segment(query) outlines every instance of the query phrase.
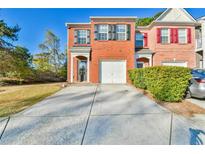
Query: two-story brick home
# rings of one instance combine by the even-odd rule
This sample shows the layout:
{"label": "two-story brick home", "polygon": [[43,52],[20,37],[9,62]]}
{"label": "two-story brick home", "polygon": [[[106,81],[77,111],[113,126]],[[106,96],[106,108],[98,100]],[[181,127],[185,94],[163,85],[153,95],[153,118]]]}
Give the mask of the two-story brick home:
{"label": "two-story brick home", "polygon": [[90,17],[90,23],[68,23],[66,24],[68,32],[68,81],[73,82],[109,83],[125,83],[129,81],[128,74],[129,69],[153,66],[162,65],[167,65],[189,67],[196,67],[195,36],[195,28],[198,24],[194,18],[184,9],[167,9],[154,21],[149,26],[137,27],[135,25],[136,21],[136,17]]}
{"label": "two-story brick home", "polygon": [[135,67],[135,27],[136,17],[90,17],[91,23],[73,23],[67,24],[68,30],[68,81],[73,82],[84,82],[82,81],[97,83],[126,83],[128,79],[128,75],[127,70],[131,69]]}

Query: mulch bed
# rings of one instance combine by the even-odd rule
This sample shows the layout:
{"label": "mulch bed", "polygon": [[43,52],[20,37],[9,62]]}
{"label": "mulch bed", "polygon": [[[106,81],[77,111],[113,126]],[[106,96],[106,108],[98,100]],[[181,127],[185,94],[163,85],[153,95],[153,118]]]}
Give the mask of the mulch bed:
{"label": "mulch bed", "polygon": [[141,92],[149,98],[151,99],[158,104],[175,113],[178,114],[182,115],[186,117],[191,117],[195,115],[193,114],[205,114],[205,109],[198,106],[190,102],[191,101],[184,100],[181,102],[165,102],[159,101],[154,98],[150,92],[142,89],[136,88],[137,90]]}

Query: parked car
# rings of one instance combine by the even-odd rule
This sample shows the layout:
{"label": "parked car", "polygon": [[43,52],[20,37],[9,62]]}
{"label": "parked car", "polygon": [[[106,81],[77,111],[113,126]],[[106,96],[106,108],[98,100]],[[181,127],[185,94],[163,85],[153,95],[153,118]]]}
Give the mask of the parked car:
{"label": "parked car", "polygon": [[193,69],[191,73],[192,75],[192,79],[190,80],[190,84],[188,88],[186,97],[188,98],[193,97],[199,98],[201,99],[205,99],[205,70],[203,69]]}

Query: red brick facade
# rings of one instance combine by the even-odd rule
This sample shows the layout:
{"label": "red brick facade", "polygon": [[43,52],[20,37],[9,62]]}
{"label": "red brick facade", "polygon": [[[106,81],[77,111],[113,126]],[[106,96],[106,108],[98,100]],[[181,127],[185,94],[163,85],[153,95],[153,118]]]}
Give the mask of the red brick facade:
{"label": "red brick facade", "polygon": [[[74,31],[80,29],[90,30],[90,44],[85,45],[81,45],[81,47],[90,47],[89,58],[89,82],[94,83],[100,83],[100,62],[103,60],[126,60],[126,67],[127,71],[136,67],[136,59],[135,55],[136,51],[135,41],[136,31],[144,34],[146,40],[144,46],[145,49],[149,49],[153,53],[151,58],[152,62],[150,65],[149,60],[145,57],[141,56],[139,59],[143,62],[145,67],[152,66],[162,65],[162,61],[183,61],[187,62],[187,66],[192,68],[196,66],[195,47],[195,26],[192,24],[175,24],[169,25],[165,24],[161,25],[157,25],[153,24],[152,26],[139,28],[135,29],[135,19],[131,18],[91,18],[91,22],[87,24],[68,24],[68,35],[68,81],[71,81],[71,48],[79,45],[74,43]],[[95,40],[94,37],[95,28],[93,26],[97,24],[121,24],[130,25],[130,39],[121,41],[119,40]],[[183,44],[177,43],[171,43],[163,44],[157,42],[157,28],[170,28],[168,29],[177,28],[190,28],[190,36],[191,42]],[[75,57],[73,60],[73,82],[78,82],[78,60],[83,57]],[[128,77],[127,73],[127,82],[129,82]]]}
{"label": "red brick facade", "polygon": [[[68,47],[69,45],[68,52],[68,81],[70,81],[71,53],[69,49],[72,47],[76,46],[78,46],[74,44],[74,30],[79,29],[89,29],[91,32],[90,39],[91,37],[91,41],[90,48],[91,46],[90,57],[90,69],[89,74],[91,83],[99,83],[100,81],[99,72],[100,66],[100,61],[103,60],[126,60],[127,70],[132,69],[134,68],[135,64],[135,60],[134,56],[135,52],[135,20],[131,19],[92,19],[90,24],[86,25],[77,25],[71,26],[68,30],[69,35],[68,40],[69,40]],[[95,40],[94,37],[94,25],[96,24],[121,24],[130,25],[130,40],[122,40],[124,41],[116,40]],[[77,64],[76,59],[78,58],[74,58],[74,72],[73,81],[77,83]],[[128,80],[128,74],[127,72],[127,82]]]}
{"label": "red brick facade", "polygon": [[[120,41],[113,40],[103,41],[94,40],[94,31],[91,31],[91,40],[92,50],[91,57],[92,57],[91,61],[90,78],[91,82],[95,82],[93,83],[99,82],[99,69],[100,61],[103,60],[126,60],[127,66],[127,70],[135,68],[134,67],[134,63],[135,43],[135,22],[132,20],[126,19],[128,20],[121,20],[123,19],[115,20],[103,20],[93,19],[91,22],[91,29],[94,29],[94,25],[97,24],[130,24],[131,27],[130,30],[131,33],[130,40]],[[127,80],[128,78],[128,73],[127,75]]]}
{"label": "red brick facade", "polygon": [[[188,65],[187,66],[191,68],[196,67],[195,42],[195,27],[190,25],[185,25],[181,26],[181,25],[170,26],[166,24],[159,26],[154,26],[148,29],[142,28],[137,29],[137,31],[139,31],[142,33],[147,33],[148,35],[147,34],[148,43],[146,48],[149,48],[154,53],[153,56],[153,66],[160,65],[162,65],[162,62],[165,61],[186,61]],[[168,28],[170,29],[175,28],[179,29],[180,28],[186,28],[186,29],[190,28],[191,30],[191,43],[179,44],[181,43],[170,43],[166,44],[158,43],[157,40],[157,28]]]}

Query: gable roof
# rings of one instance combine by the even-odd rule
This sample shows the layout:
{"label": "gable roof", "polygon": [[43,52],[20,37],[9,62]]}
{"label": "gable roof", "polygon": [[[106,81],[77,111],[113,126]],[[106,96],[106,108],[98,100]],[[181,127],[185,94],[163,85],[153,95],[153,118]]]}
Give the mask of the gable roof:
{"label": "gable roof", "polygon": [[182,25],[186,24],[193,25],[198,25],[198,23],[185,9],[181,8],[167,8],[162,14],[148,25],[146,26],[138,26],[137,29],[148,29],[152,27],[154,25],[159,25],[163,24],[162,25],[166,24],[171,25]]}
{"label": "gable roof", "polygon": [[154,22],[196,22],[196,21],[185,9],[181,8],[169,8],[165,10]]}

